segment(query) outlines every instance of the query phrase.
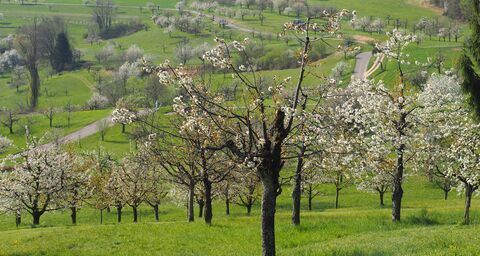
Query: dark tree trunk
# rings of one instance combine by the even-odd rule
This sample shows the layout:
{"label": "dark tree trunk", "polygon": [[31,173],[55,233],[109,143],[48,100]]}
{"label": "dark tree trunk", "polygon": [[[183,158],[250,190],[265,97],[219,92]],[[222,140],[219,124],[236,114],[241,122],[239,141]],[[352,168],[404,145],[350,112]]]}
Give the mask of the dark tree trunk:
{"label": "dark tree trunk", "polygon": [[202,199],[198,202],[199,208],[199,218],[203,218],[204,208],[205,203],[203,199]]}
{"label": "dark tree trunk", "polygon": [[474,189],[471,185],[467,184],[465,184],[466,193],[465,204],[464,219],[464,223],[465,225],[469,225],[470,223],[470,211],[472,195],[474,191]]}
{"label": "dark tree trunk", "polygon": [[380,206],[383,207],[384,205],[384,193],[386,192],[381,191],[379,192],[380,200]]}
{"label": "dark tree trunk", "polygon": [[132,206],[133,214],[133,222],[136,223],[138,222],[138,213],[137,208],[136,206]]}
{"label": "dark tree trunk", "polygon": [[292,212],[292,224],[295,225],[300,225],[301,197],[302,167],[303,169],[303,157],[305,150],[305,146],[302,146],[301,150],[300,155],[297,159],[297,164],[295,173],[294,178],[294,185],[292,193],[292,203],[293,207]]}
{"label": "dark tree trunk", "polygon": [[188,220],[189,222],[193,222],[194,220],[194,188],[195,186],[193,182],[191,182],[189,188],[188,208]]}
{"label": "dark tree trunk", "polygon": [[262,181],[264,189],[262,200],[262,256],[273,256],[276,254],[275,249],[275,212],[276,206],[277,188],[274,181],[267,178],[263,178]]}
{"label": "dark tree trunk", "polygon": [[444,190],[444,200],[447,200],[448,198],[448,196],[449,190]]}
{"label": "dark tree trunk", "polygon": [[124,208],[120,205],[117,205],[116,209],[117,213],[117,223],[121,223],[122,217],[122,208]]}
{"label": "dark tree trunk", "polygon": [[[393,181],[392,202],[392,221],[401,221],[401,206],[403,195],[403,190],[402,186],[404,169],[404,156],[405,144],[400,144],[396,150],[397,158],[396,169],[394,175]],[[407,125],[406,119],[407,115],[403,108],[403,104],[399,106],[399,111],[403,112],[400,117],[397,126],[398,137],[401,138],[405,135],[404,130]],[[401,67],[399,66],[401,81],[403,84],[403,73]],[[403,90],[401,95],[403,97]]]}
{"label": "dark tree trunk", "polygon": [[251,214],[252,204],[250,204],[246,206],[247,210],[247,215],[250,216]]}
{"label": "dark tree trunk", "polygon": [[125,133],[126,131],[126,125],[124,124],[122,124],[122,133]]}
{"label": "dark tree trunk", "polygon": [[103,224],[103,209],[100,209],[100,224]]}
{"label": "dark tree trunk", "polygon": [[71,216],[72,224],[75,225],[77,224],[77,208],[75,207],[70,207],[71,211]]}
{"label": "dark tree trunk", "polygon": [[22,221],[21,213],[16,213],[15,218],[16,227],[19,227],[21,225]]}
{"label": "dark tree trunk", "polygon": [[335,204],[335,208],[338,209],[339,203],[339,193],[341,189],[340,188],[336,188]]}
{"label": "dark tree trunk", "polygon": [[313,196],[312,190],[313,189],[309,188],[308,193],[308,208],[310,212],[312,210],[312,206]]}
{"label": "dark tree trunk", "polygon": [[30,107],[32,110],[36,108],[38,104],[38,100],[40,88],[40,78],[38,72],[38,68],[35,63],[34,65],[30,65],[29,71],[31,80],[30,83]]}
{"label": "dark tree trunk", "polygon": [[211,192],[212,186],[210,180],[209,181],[208,177],[204,177],[203,183],[204,185],[205,200],[204,219],[206,224],[211,225],[212,221],[213,214],[212,211],[212,190]]}
{"label": "dark tree trunk", "polygon": [[40,220],[41,214],[38,210],[34,209],[36,210],[33,210],[32,214],[33,220],[33,225],[38,225],[40,224]]}
{"label": "dark tree trunk", "polygon": [[159,222],[159,205],[157,204],[155,205],[153,205],[154,213],[156,222]]}
{"label": "dark tree trunk", "polygon": [[9,114],[9,124],[8,122],[9,133],[12,134],[14,133],[13,129],[14,119],[12,111],[10,111]]}
{"label": "dark tree trunk", "polygon": [[403,194],[402,184],[403,172],[403,153],[398,157],[397,168],[396,173],[395,174],[393,183],[392,202],[392,221],[400,221],[401,217],[401,205]]}
{"label": "dark tree trunk", "polygon": [[228,197],[228,196],[227,194],[226,203],[226,215],[229,216],[230,214],[230,201]]}

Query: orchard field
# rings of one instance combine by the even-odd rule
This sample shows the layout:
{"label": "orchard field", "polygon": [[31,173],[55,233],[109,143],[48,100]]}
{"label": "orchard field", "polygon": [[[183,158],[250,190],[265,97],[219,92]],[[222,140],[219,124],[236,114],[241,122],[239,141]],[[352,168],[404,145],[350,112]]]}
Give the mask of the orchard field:
{"label": "orchard field", "polygon": [[[425,179],[411,178],[406,182],[405,195],[405,220],[400,223],[391,223],[389,216],[390,212],[390,204],[386,204],[383,208],[379,207],[377,195],[359,192],[352,188],[341,193],[340,200],[340,209],[334,209],[334,188],[330,186],[321,187],[322,195],[315,200],[312,212],[304,205],[301,225],[297,227],[290,225],[291,201],[287,190],[280,196],[277,217],[278,255],[474,255],[478,252],[476,233],[478,229],[478,209],[471,213],[475,217],[470,226],[462,226],[459,220],[463,209],[463,199],[453,191],[446,202],[440,190],[431,185]],[[196,219],[194,223],[188,223],[185,219],[186,212],[180,207],[170,204],[161,205],[160,222],[154,222],[153,211],[148,206],[141,209],[141,219],[139,223],[133,224],[130,210],[125,212],[124,223],[117,225],[115,213],[104,213],[104,224],[100,225],[100,212],[88,208],[80,211],[78,223],[75,227],[68,224],[70,218],[68,211],[46,215],[41,227],[32,229],[27,223],[19,229],[14,228],[12,216],[3,216],[0,224],[2,228],[2,254],[25,255],[60,255],[69,254],[94,255],[105,254],[134,255],[140,254],[159,255],[251,255],[260,250],[259,214],[261,209],[255,207],[251,216],[246,216],[244,207],[234,206],[230,215],[226,217],[224,205],[220,202],[214,205],[214,220],[212,226],[206,226],[201,219]]]}
{"label": "orchard field", "polygon": [[0,255],[400,255],[480,255],[478,191],[480,184],[480,76],[477,69],[480,64],[480,2],[476,0],[179,0],[21,0],[0,0]]}

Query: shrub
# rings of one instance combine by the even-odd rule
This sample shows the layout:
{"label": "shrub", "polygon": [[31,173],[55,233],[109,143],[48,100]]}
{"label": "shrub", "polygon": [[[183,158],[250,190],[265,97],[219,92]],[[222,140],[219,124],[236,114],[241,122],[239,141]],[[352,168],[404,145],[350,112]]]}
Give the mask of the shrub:
{"label": "shrub", "polygon": [[88,101],[87,104],[87,109],[92,110],[102,109],[108,106],[109,102],[107,98],[97,93],[94,93]]}

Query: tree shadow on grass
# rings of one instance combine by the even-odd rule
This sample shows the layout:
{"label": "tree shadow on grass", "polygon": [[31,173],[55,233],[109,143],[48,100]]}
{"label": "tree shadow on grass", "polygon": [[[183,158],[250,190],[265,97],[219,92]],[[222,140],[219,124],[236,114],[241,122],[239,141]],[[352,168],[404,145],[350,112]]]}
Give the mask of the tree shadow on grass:
{"label": "tree shadow on grass", "polygon": [[[308,210],[308,199],[304,198],[302,198],[301,203],[301,211],[304,212],[322,212],[328,209],[334,209],[334,203],[326,202],[321,202],[315,200],[315,198],[312,202],[312,211]],[[289,200],[284,200],[277,202],[277,209],[281,210],[285,210],[287,211],[292,209],[292,203],[291,199]]]}
{"label": "tree shadow on grass", "polygon": [[115,144],[128,144],[129,142],[118,140],[108,140],[106,138],[104,142]]}
{"label": "tree shadow on grass", "polygon": [[413,215],[410,215],[405,218],[404,222],[405,224],[416,225],[421,225],[426,226],[437,225],[440,223],[426,210],[428,209],[423,208],[420,212]]}
{"label": "tree shadow on grass", "polygon": [[368,252],[363,251],[359,249],[354,249],[354,250],[349,252],[343,251],[333,251],[331,255],[334,256],[375,256],[380,256],[391,255],[391,254],[384,252],[380,251]]}

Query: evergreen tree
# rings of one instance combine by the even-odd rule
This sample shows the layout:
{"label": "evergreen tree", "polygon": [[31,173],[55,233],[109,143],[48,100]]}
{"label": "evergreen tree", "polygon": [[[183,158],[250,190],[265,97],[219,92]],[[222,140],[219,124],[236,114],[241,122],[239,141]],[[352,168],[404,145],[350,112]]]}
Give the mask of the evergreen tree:
{"label": "evergreen tree", "polygon": [[65,65],[72,63],[73,55],[69,40],[67,35],[66,32],[60,32],[57,36],[55,44],[55,47],[52,58],[52,68],[59,72],[63,71],[65,69]]}
{"label": "evergreen tree", "polygon": [[465,46],[465,50],[459,62],[460,67],[460,71],[464,79],[462,84],[464,89],[470,96],[470,102],[475,110],[479,118],[480,116],[480,78],[479,74],[475,70],[475,64],[480,66],[480,0],[470,0],[471,8],[470,24],[472,32],[470,38],[466,41]]}

